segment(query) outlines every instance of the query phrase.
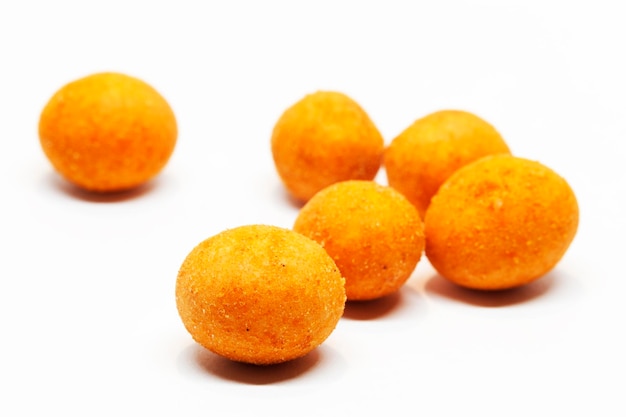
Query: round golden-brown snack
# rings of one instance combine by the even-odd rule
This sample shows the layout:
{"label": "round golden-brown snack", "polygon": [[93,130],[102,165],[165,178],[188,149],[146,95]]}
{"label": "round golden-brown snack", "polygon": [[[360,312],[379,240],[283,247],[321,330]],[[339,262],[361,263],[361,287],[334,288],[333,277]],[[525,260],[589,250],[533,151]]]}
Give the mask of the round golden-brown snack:
{"label": "round golden-brown snack", "polygon": [[426,254],[433,267],[444,277],[464,287],[486,290],[496,290],[516,287],[538,279],[552,269],[566,252],[577,231],[579,212],[576,198],[573,191],[565,180],[552,170],[538,162],[507,155],[485,157],[460,169],[448,179],[433,198],[425,218]]}
{"label": "round golden-brown snack", "polygon": [[262,365],[285,362],[305,355],[322,343],[335,328],[343,313],[346,298],[343,279],[336,265],[319,244],[291,230],[265,225],[248,225],[224,231],[200,243],[188,254],[179,271],[176,284],[176,301],[179,314],[185,326],[196,342],[215,353],[231,360]]}
{"label": "round golden-brown snack", "polygon": [[380,167],[384,150],[384,140],[376,127],[364,110],[351,98],[339,92],[318,91],[305,97],[286,110],[279,119],[274,127],[271,139],[271,148],[276,169],[283,183],[292,196],[301,201],[307,201],[318,191],[336,182],[353,179],[371,180],[375,177]]}
{"label": "round golden-brown snack", "polygon": [[509,154],[510,150],[501,136],[492,125],[472,113],[456,110],[441,110],[419,119],[392,140],[385,152],[384,161],[389,185],[403,193],[417,208],[423,218],[431,198],[440,186],[454,171],[468,163],[488,155],[504,153]]}
{"label": "round golden-brown snack", "polygon": [[415,207],[400,193],[392,188],[380,185],[372,181],[350,180],[332,185],[319,192],[304,205],[295,221],[294,230],[307,236],[320,243],[334,260],[346,281],[346,294],[348,300],[368,300],[381,297],[397,291],[409,278],[421,257],[424,247],[423,223]]}
{"label": "round golden-brown snack", "polygon": [[43,109],[39,123],[40,142],[45,154],[57,172],[77,186],[90,191],[101,192],[112,192],[130,189],[143,184],[158,174],[166,164],[174,150],[177,138],[177,125],[174,113],[164,98],[153,88],[141,80],[120,73],[98,73],[70,82],[56,92]]}

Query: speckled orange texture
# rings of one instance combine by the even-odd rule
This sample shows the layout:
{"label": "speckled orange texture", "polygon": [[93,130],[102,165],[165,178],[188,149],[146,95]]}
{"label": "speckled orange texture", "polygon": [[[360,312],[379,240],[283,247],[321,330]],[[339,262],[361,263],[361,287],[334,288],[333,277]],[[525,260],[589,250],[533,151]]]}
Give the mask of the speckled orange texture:
{"label": "speckled orange texture", "polygon": [[576,198],[573,191],[565,180],[551,169],[537,162],[517,157],[502,155],[483,158],[460,169],[447,180],[432,200],[425,219],[426,255],[435,269],[444,277],[462,286],[476,289],[493,290],[512,288],[531,282],[541,277],[553,268],[566,252],[576,233],[579,219],[579,211]]}
{"label": "speckled orange texture", "polygon": [[334,260],[346,281],[346,292],[348,300],[368,300],[378,298],[395,292],[408,280],[421,257],[424,247],[423,223],[417,211],[405,197],[392,188],[380,185],[372,181],[351,180],[331,185],[318,193],[303,206],[295,222],[294,230],[307,236],[320,243]]}
{"label": "speckled orange texture", "polygon": [[306,201],[323,188],[336,182],[353,179],[371,180],[375,177],[380,167],[384,150],[384,140],[376,127],[367,114],[354,100],[342,93],[326,91],[319,91],[305,97],[286,110],[279,119],[274,127],[271,139],[271,148],[276,169],[286,188],[297,200]]}
{"label": "speckled orange texture", "polygon": [[291,230],[262,225],[249,225],[227,230],[202,242],[191,251],[180,268],[176,284],[176,302],[180,316],[187,330],[198,343],[217,354],[232,360],[262,365],[288,361],[305,355],[322,343],[333,331],[343,313],[346,298],[343,279],[334,262],[319,244]]}
{"label": "speckled orange texture", "polygon": [[56,92],[42,111],[39,124],[39,137],[43,150],[57,172],[69,181],[86,190],[98,192],[110,192],[130,189],[149,181],[162,170],[173,152],[177,138],[177,125],[174,113],[164,98],[153,88],[139,79],[118,73],[96,73],[69,83]]}
{"label": "speckled orange texture", "polygon": [[502,137],[494,127],[484,120],[469,112],[457,110],[441,110],[419,119],[392,140],[385,152],[384,161],[389,185],[403,193],[417,208],[423,218],[432,197],[443,182],[455,171],[462,166],[484,156],[502,153],[510,154],[510,150]]}

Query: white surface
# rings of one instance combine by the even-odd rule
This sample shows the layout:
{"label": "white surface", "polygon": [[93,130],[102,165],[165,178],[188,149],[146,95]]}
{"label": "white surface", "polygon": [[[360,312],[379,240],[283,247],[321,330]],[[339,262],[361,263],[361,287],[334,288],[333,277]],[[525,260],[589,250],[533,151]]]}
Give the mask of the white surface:
{"label": "white surface", "polygon": [[[363,412],[431,416],[626,415],[623,392],[626,369],[624,331],[626,282],[623,269],[625,224],[626,78],[624,13],[619,1],[332,2],[70,1],[3,1],[0,6],[0,188],[3,194],[0,222],[0,389],[0,415],[274,415],[356,415]],[[196,243],[227,228],[256,222],[290,227],[298,211],[287,199],[273,167],[268,142],[274,122],[288,105],[317,89],[334,89],[348,94],[366,109],[388,142],[418,117],[442,108],[460,108],[480,115],[500,129],[515,154],[541,161],[567,178],[577,194],[582,219],[576,240],[557,268],[542,280],[516,292],[481,295],[460,290],[438,279],[424,258],[400,294],[367,306],[349,306],[334,333],[319,349],[302,360],[266,369],[230,363],[200,349],[185,331],[175,309],[174,284],[180,263]],[[39,146],[36,129],[41,108],[53,93],[69,80],[103,70],[124,72],[147,80],[169,100],[177,115],[181,134],[175,154],[161,176],[145,191],[114,199],[92,198],[74,192],[53,173]]]}

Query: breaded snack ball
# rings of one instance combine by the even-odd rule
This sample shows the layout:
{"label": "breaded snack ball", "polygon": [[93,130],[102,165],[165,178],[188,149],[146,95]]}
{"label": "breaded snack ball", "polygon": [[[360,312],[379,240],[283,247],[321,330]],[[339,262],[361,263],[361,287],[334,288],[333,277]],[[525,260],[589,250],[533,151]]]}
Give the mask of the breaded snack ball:
{"label": "breaded snack ball", "polygon": [[381,165],[384,148],[384,141],[377,128],[363,109],[351,98],[341,93],[326,91],[320,91],[306,96],[286,110],[279,119],[274,127],[271,139],[271,148],[276,169],[284,185],[293,197],[301,201],[306,201],[323,188],[336,182],[353,179],[371,180],[375,177]]}
{"label": "breaded snack ball", "polygon": [[508,155],[487,156],[456,171],[445,183],[434,197],[425,217],[426,254],[433,267],[445,278],[464,287],[483,290],[497,290],[517,287],[538,279],[552,269],[566,252],[576,233],[579,219],[579,210],[574,192],[565,180],[552,170],[538,162]]}
{"label": "breaded snack ball", "polygon": [[196,342],[213,352],[231,360],[261,365],[280,363],[304,356],[323,342],[335,328],[343,313],[345,302],[344,280],[333,261],[319,244],[291,230],[265,225],[249,225],[227,230],[203,241],[188,254],[179,271],[176,283],[176,301],[179,314],[186,328]]}
{"label": "breaded snack ball", "polygon": [[392,188],[380,185],[372,181],[351,180],[334,184],[320,191],[304,205],[295,221],[294,230],[307,236],[320,243],[334,260],[346,281],[346,294],[348,300],[371,300],[390,294],[398,290],[410,277],[422,255],[424,244],[423,222],[414,206],[400,193]]}
{"label": "breaded snack ball", "polygon": [[177,124],[174,113],[164,98],[152,87],[139,79],[119,73],[96,73],[69,83],[56,92],[48,102],[41,113],[39,124],[39,138],[44,152],[56,171],[73,184],[88,191],[101,192],[111,192],[127,190],[139,186],[156,176],[164,167],[172,154],[177,140]]}
{"label": "breaded snack ball", "polygon": [[392,140],[385,152],[384,161],[389,185],[403,193],[417,208],[423,218],[431,198],[443,182],[455,171],[466,164],[484,156],[503,153],[510,154],[508,146],[495,128],[483,119],[469,112],[457,110],[441,110],[419,119]]}

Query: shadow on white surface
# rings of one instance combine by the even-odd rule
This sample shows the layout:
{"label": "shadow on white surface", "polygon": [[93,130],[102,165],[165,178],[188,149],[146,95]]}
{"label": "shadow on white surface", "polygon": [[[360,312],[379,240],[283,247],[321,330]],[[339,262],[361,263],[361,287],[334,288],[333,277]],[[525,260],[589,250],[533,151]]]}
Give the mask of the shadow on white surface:
{"label": "shadow on white surface", "polygon": [[82,189],[67,181],[52,171],[44,178],[45,186],[53,191],[70,198],[95,203],[114,203],[132,200],[140,198],[156,189],[159,186],[160,180],[159,176],[138,187],[125,191],[104,193],[92,192]]}
{"label": "shadow on white surface", "polygon": [[384,317],[390,315],[395,311],[399,310],[404,303],[403,296],[400,290],[394,293],[378,299],[363,301],[348,301],[345,306],[343,318],[354,320],[372,320]]}
{"label": "shadow on white surface", "polygon": [[438,274],[433,275],[426,283],[424,288],[426,293],[463,303],[483,307],[505,307],[518,304],[526,303],[544,296],[554,290],[558,283],[557,271],[552,271],[543,277],[533,282],[521,287],[506,290],[494,291],[484,291],[468,289],[455,284],[447,280]]}
{"label": "shadow on white surface", "polygon": [[347,301],[342,319],[357,321],[380,320],[392,318],[396,319],[408,315],[413,317],[416,312],[416,307],[419,311],[423,305],[421,292],[417,290],[409,285],[403,285],[399,290],[386,296],[377,299],[365,301]]}
{"label": "shadow on white surface", "polygon": [[325,358],[321,346],[303,357],[279,364],[271,365],[254,365],[232,361],[211,352],[198,344],[194,344],[181,353],[185,361],[197,371],[208,375],[212,375],[221,379],[251,385],[262,385],[278,383],[300,377],[322,363]]}
{"label": "shadow on white surface", "polygon": [[288,206],[298,211],[304,206],[305,202],[299,200],[292,195],[285,187],[281,181],[277,179],[274,185],[274,191],[273,191],[276,195],[278,200],[282,202]]}

